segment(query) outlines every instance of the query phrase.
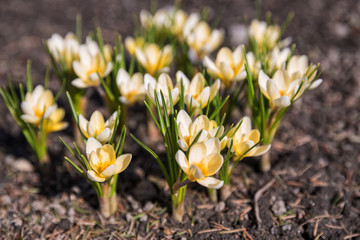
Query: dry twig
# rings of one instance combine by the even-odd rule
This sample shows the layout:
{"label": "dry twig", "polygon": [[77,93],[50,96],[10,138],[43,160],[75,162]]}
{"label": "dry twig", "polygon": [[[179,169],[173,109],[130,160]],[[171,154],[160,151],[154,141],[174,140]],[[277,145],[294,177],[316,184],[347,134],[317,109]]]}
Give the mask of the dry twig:
{"label": "dry twig", "polygon": [[268,190],[273,184],[275,181],[275,179],[273,179],[270,181],[263,187],[256,192],[254,198],[254,206],[255,214],[258,226],[259,228],[262,222],[259,211],[259,207],[258,203],[260,198],[264,192]]}

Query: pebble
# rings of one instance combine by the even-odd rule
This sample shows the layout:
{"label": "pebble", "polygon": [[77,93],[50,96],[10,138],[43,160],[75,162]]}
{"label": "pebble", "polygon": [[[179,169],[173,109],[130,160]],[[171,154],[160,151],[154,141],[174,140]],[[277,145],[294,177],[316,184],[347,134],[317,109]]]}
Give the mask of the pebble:
{"label": "pebble", "polygon": [[15,159],[15,157],[11,155],[9,155],[5,157],[5,163],[10,166],[14,169],[21,172],[32,172],[34,171],[34,167],[33,166],[27,159],[23,158],[21,158]]}
{"label": "pebble", "polygon": [[145,212],[148,212],[152,210],[154,206],[154,204],[152,202],[148,201],[147,203],[146,201],[144,208],[143,208]]}
{"label": "pebble", "polygon": [[216,212],[220,212],[224,210],[225,208],[225,203],[226,202],[222,201],[220,202],[215,206],[215,210]]}
{"label": "pebble", "polygon": [[292,229],[292,225],[290,224],[285,224],[287,225],[283,225],[282,228],[283,231],[290,231]]}
{"label": "pebble", "polygon": [[276,216],[280,216],[286,212],[287,211],[285,206],[285,202],[283,200],[279,199],[277,200],[276,200],[273,204],[271,208],[273,212]]}

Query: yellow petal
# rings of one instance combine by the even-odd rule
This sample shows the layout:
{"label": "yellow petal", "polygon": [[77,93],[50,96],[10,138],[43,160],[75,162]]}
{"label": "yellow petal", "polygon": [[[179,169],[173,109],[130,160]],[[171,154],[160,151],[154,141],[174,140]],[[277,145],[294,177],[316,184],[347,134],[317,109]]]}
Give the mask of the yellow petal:
{"label": "yellow petal", "polygon": [[100,111],[95,111],[92,115],[89,121],[91,126],[95,132],[95,135],[99,135],[104,129],[104,118]]}
{"label": "yellow petal", "polygon": [[230,66],[233,66],[234,64],[233,59],[233,55],[232,51],[228,48],[226,47],[224,47],[220,49],[217,55],[215,65],[216,63],[216,66],[220,67],[221,62],[223,62]]}
{"label": "yellow petal", "polygon": [[116,159],[115,163],[116,169],[114,174],[117,174],[125,170],[128,166],[132,158],[132,155],[130,154],[123,154]]}
{"label": "yellow petal", "polygon": [[204,143],[194,143],[190,149],[189,156],[189,165],[201,165],[204,158],[205,158],[206,154],[206,147]]}
{"label": "yellow petal", "polygon": [[217,173],[220,169],[223,163],[223,158],[220,153],[220,152],[216,153],[213,153],[209,155],[206,156],[203,162],[202,168],[201,169],[204,176],[211,176]]}
{"label": "yellow petal", "polygon": [[106,178],[109,178],[115,174],[116,167],[114,163],[113,165],[108,166],[104,171],[100,173],[100,176],[102,176]]}

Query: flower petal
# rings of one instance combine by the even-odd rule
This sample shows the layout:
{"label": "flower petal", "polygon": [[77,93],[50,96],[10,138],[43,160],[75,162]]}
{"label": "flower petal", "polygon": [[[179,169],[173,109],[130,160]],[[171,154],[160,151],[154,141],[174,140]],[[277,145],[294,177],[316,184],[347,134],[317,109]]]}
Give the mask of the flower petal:
{"label": "flower petal", "polygon": [[180,150],[178,150],[175,156],[175,158],[178,164],[183,171],[187,174],[188,174],[189,164],[189,163],[184,153]]}
{"label": "flower petal", "polygon": [[219,171],[223,164],[223,158],[221,154],[220,155],[220,150],[219,152],[210,154],[211,155],[206,156],[206,157],[203,162],[203,168],[201,169],[205,177],[206,176],[211,176],[215,174]]}
{"label": "flower petal", "polygon": [[97,149],[102,147],[102,144],[94,138],[92,137],[91,137],[87,140],[86,145],[86,153],[88,157],[92,152],[97,150]]}
{"label": "flower petal", "polygon": [[275,99],[274,100],[274,104],[277,106],[282,108],[290,106],[291,102],[290,103],[290,98],[286,95],[279,98]]}
{"label": "flower petal", "polygon": [[105,128],[97,137],[96,135],[96,138],[99,142],[104,143],[110,140],[111,134],[111,132],[109,128]]}
{"label": "flower petal", "polygon": [[87,173],[88,178],[93,181],[98,182],[103,182],[107,179],[97,174],[92,170],[88,170]]}
{"label": "flower petal", "polygon": [[201,185],[211,189],[218,189],[222,187],[224,183],[224,182],[215,178],[211,177],[206,177],[202,179],[197,179],[196,181]]}
{"label": "flower petal", "polygon": [[113,165],[108,166],[104,171],[100,173],[100,175],[106,178],[108,178],[115,174],[116,167],[114,163]]}
{"label": "flower petal", "polygon": [[116,159],[115,163],[116,169],[114,174],[117,174],[125,170],[128,166],[132,158],[132,154],[122,154]]}
{"label": "flower petal", "polygon": [[195,164],[201,164],[203,160],[206,155],[206,145],[203,143],[194,143],[190,149],[189,156],[189,163],[190,165]]}
{"label": "flower petal", "polygon": [[206,149],[206,155],[208,155],[214,153],[220,153],[220,143],[218,138],[214,137],[204,142]]}

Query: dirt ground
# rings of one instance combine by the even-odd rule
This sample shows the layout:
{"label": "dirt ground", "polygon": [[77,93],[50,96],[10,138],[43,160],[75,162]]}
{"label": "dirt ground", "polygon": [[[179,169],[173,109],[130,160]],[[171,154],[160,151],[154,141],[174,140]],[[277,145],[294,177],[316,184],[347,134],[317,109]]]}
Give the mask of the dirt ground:
{"label": "dirt ground", "polygon": [[[114,217],[105,220],[98,212],[96,195],[87,182],[76,174],[62,159],[65,153],[56,133],[51,137],[50,153],[57,160],[52,179],[43,180],[28,160],[33,162],[34,157],[24,138],[5,107],[4,102],[0,100],[0,161],[0,239],[136,239],[328,239],[360,239],[360,40],[360,2],[353,0],[345,1],[329,0],[263,1],[262,12],[271,11],[274,18],[281,23],[291,10],[296,14],[284,36],[292,37],[297,46],[296,54],[308,54],[312,62],[320,62],[324,69],[322,86],[308,93],[285,116],[272,147],[273,170],[268,173],[261,173],[256,169],[257,159],[250,159],[240,163],[232,179],[233,193],[228,200],[215,204],[210,202],[204,189],[195,184],[191,185],[186,197],[187,213],[182,224],[171,219],[169,198],[159,169],[154,160],[129,138],[124,151],[133,153],[133,161],[124,173],[119,175],[119,199],[121,207]],[[15,82],[25,82],[27,59],[32,60],[32,77],[37,84],[42,82],[48,60],[41,42],[55,32],[62,35],[75,30],[75,19],[77,12],[83,16],[83,34],[88,33],[96,23],[102,28],[105,42],[112,43],[114,30],[125,36],[132,34],[133,22],[142,8],[150,9],[150,1],[126,0],[122,1],[106,0],[101,1],[39,0],[30,1],[2,0],[0,10],[0,85],[6,85],[8,73]],[[187,11],[197,11],[207,5],[210,9],[210,17],[214,19],[219,12],[224,12],[220,26],[228,30],[233,26],[244,23],[244,16],[253,19],[255,10],[253,1],[200,1],[184,1],[183,5]],[[129,111],[129,131],[140,137],[142,132],[146,129],[144,107],[137,106]],[[260,219],[255,216],[254,205],[255,194],[261,189],[265,190],[259,199]],[[71,128],[58,134],[69,141],[73,138]],[[56,90],[60,86],[53,75],[50,88]],[[90,92],[91,101],[99,105],[99,99]],[[66,99],[60,98],[60,105],[66,107]],[[159,1],[159,7],[165,6],[168,1]]]}

